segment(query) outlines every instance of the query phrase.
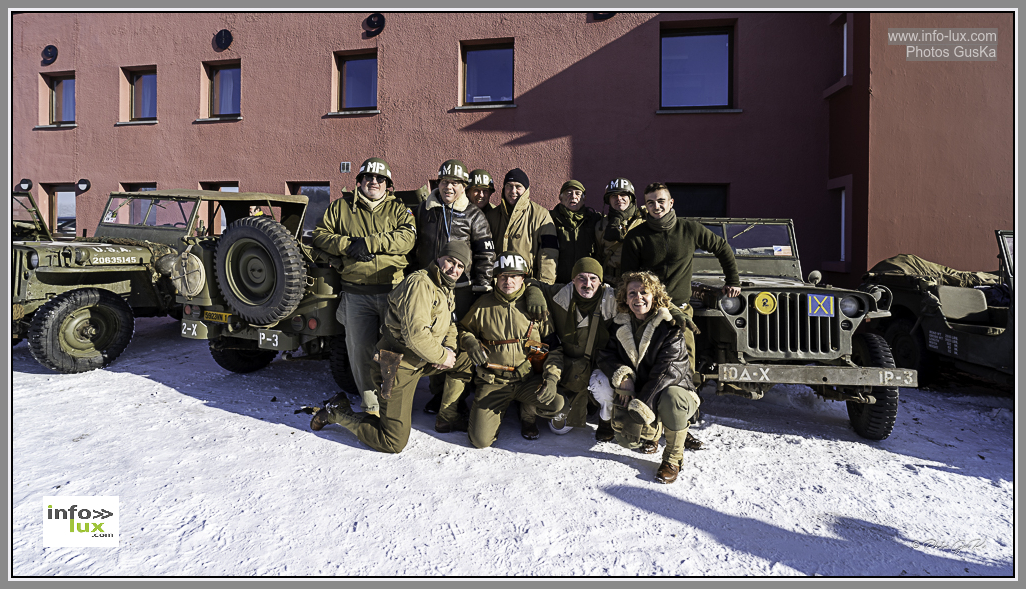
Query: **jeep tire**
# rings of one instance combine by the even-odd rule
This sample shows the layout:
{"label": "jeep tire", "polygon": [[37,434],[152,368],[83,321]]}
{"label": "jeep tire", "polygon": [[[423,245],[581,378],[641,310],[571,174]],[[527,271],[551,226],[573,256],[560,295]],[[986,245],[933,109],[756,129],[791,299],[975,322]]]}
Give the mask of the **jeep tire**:
{"label": "jeep tire", "polygon": [[[874,404],[859,403],[846,400],[847,409],[851,425],[859,436],[872,440],[882,440],[887,438],[892,431],[896,418],[898,406],[898,387],[872,387],[872,394],[876,400]],[[887,368],[895,368],[894,361],[885,339],[875,333],[854,334],[852,341],[852,361],[861,366]]]}
{"label": "jeep tire", "polygon": [[219,290],[232,310],[249,323],[260,325],[273,324],[289,316],[299,305],[305,289],[306,270],[298,243],[281,224],[268,217],[244,217],[233,223],[220,238],[215,253],[215,269]]}
{"label": "jeep tire", "polygon": [[89,288],[65,292],[52,298],[36,311],[31,320],[27,337],[32,355],[41,364],[49,369],[64,373],[78,373],[108,366],[126,349],[134,333],[134,316],[131,308],[120,296],[109,291],[95,288]]}
{"label": "jeep tire", "polygon": [[253,343],[248,340],[210,340],[209,345],[210,353],[215,362],[223,368],[235,373],[250,373],[266,367],[277,357],[277,351],[260,349]]}
{"label": "jeep tire", "polygon": [[[352,394],[359,394],[351,367],[345,339],[346,338],[344,330],[343,331],[331,337],[330,342],[329,361],[331,374],[336,384],[343,390]],[[377,365],[372,368],[377,369]]]}
{"label": "jeep tire", "polygon": [[937,359],[927,347],[921,330],[912,331],[913,323],[906,319],[899,319],[890,323],[884,331],[884,337],[890,347],[894,362],[896,367],[917,370],[920,384],[927,382],[936,375],[937,365]]}

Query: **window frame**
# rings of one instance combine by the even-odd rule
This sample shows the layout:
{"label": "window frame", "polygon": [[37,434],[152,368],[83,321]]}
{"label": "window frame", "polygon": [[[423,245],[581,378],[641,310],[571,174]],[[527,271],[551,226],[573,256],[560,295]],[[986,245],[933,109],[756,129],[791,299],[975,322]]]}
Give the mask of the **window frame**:
{"label": "window frame", "polygon": [[[47,76],[47,85],[50,93],[49,100],[49,115],[48,120],[50,125],[72,125],[76,124],[77,118],[77,82],[75,82],[72,92],[73,100],[72,108],[74,115],[72,119],[55,120],[55,115],[57,108],[57,99],[58,95],[57,84],[62,84],[69,80],[75,81],[76,79],[74,72]],[[62,101],[62,111],[64,110]]]}
{"label": "window frame", "polygon": [[[506,40],[489,40],[481,42],[475,41],[461,41],[460,45],[461,55],[461,83],[459,105],[465,107],[498,106],[515,105],[516,93],[516,54],[515,43],[513,39]],[[509,100],[499,100],[476,102],[467,102],[467,74],[468,62],[467,57],[469,52],[476,51],[494,50],[497,49],[510,49],[512,53],[511,76],[510,80],[511,86],[511,96]]]}
{"label": "window frame", "polygon": [[[212,64],[206,64],[209,80],[208,105],[208,118],[215,119],[236,119],[241,118],[241,62],[228,62],[230,63]],[[223,71],[235,69],[239,71],[238,80],[238,111],[233,113],[222,113],[216,112],[215,105],[215,94],[218,88],[218,74]]]}
{"label": "window frame", "polygon": [[[736,110],[735,85],[734,81],[735,73],[735,26],[711,26],[696,28],[664,28],[660,30],[659,43],[659,111],[682,112],[701,110]],[[663,61],[663,39],[677,37],[727,35],[727,93],[727,103],[718,105],[669,106],[663,104],[663,86],[664,82]]]}
{"label": "window frame", "polygon": [[[42,185],[44,191],[47,195],[47,202],[48,206],[47,217],[47,221],[51,229],[51,233],[55,239],[71,239],[77,236],[77,198],[79,194],[77,187],[74,183],[56,183]],[[59,193],[65,194],[69,193],[73,194],[75,205],[75,230],[71,232],[63,231],[59,231]]]}
{"label": "window frame", "polygon": [[[377,49],[367,51],[351,52],[341,52],[335,54],[336,67],[338,78],[336,89],[338,93],[334,112],[378,111],[378,83],[380,79],[380,73]],[[358,106],[352,107],[344,106],[345,98],[346,64],[355,61],[363,61],[371,59],[375,60],[374,73],[374,104],[367,106]]]}
{"label": "window frame", "polygon": [[[156,121],[157,95],[156,79],[157,71],[155,67],[150,69],[138,70],[127,72],[129,76],[129,121]],[[154,75],[154,116],[150,117],[136,117],[137,84],[143,75]]]}

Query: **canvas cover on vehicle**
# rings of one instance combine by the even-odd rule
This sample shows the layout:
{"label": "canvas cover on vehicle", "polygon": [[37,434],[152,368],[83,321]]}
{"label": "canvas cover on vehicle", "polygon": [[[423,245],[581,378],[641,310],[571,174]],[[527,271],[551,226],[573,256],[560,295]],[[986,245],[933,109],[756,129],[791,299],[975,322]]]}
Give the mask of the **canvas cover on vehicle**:
{"label": "canvas cover on vehicle", "polygon": [[866,275],[865,278],[882,275],[897,275],[916,276],[936,281],[938,285],[965,287],[990,286],[1000,285],[1002,281],[1000,277],[994,273],[961,271],[937,263],[931,262],[911,254],[900,254],[877,263]]}

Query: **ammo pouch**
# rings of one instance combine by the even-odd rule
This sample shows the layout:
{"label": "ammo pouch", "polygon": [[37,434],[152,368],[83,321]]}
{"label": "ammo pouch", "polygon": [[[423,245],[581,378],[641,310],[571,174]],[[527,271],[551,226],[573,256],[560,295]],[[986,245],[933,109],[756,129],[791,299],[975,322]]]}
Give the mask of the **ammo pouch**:
{"label": "ammo pouch", "polygon": [[585,357],[572,359],[564,357],[564,366],[562,376],[562,385],[567,389],[576,392],[582,392],[587,391],[592,371],[591,362],[589,358]]}

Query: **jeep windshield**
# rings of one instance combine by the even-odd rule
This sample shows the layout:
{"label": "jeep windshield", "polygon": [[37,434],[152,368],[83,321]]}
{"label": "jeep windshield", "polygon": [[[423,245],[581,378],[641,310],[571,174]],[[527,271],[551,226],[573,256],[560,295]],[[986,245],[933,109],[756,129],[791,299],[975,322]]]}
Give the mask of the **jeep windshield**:
{"label": "jeep windshield", "polygon": [[[793,256],[793,249],[787,224],[737,223],[714,223],[704,222],[705,226],[718,236],[725,237],[735,256],[765,256],[770,257]],[[710,253],[697,248],[696,254],[712,255]]]}
{"label": "jeep windshield", "polygon": [[106,223],[124,225],[133,225],[143,227],[171,227],[185,229],[188,225],[197,203],[194,199],[160,198],[162,199],[112,197],[109,201],[102,222]]}
{"label": "jeep windshield", "polygon": [[[801,270],[791,222],[787,219],[699,218],[693,219],[726,240],[736,259],[740,275],[778,277],[801,280]],[[720,264],[713,254],[701,249],[696,249],[693,265],[694,274],[722,275]]]}

